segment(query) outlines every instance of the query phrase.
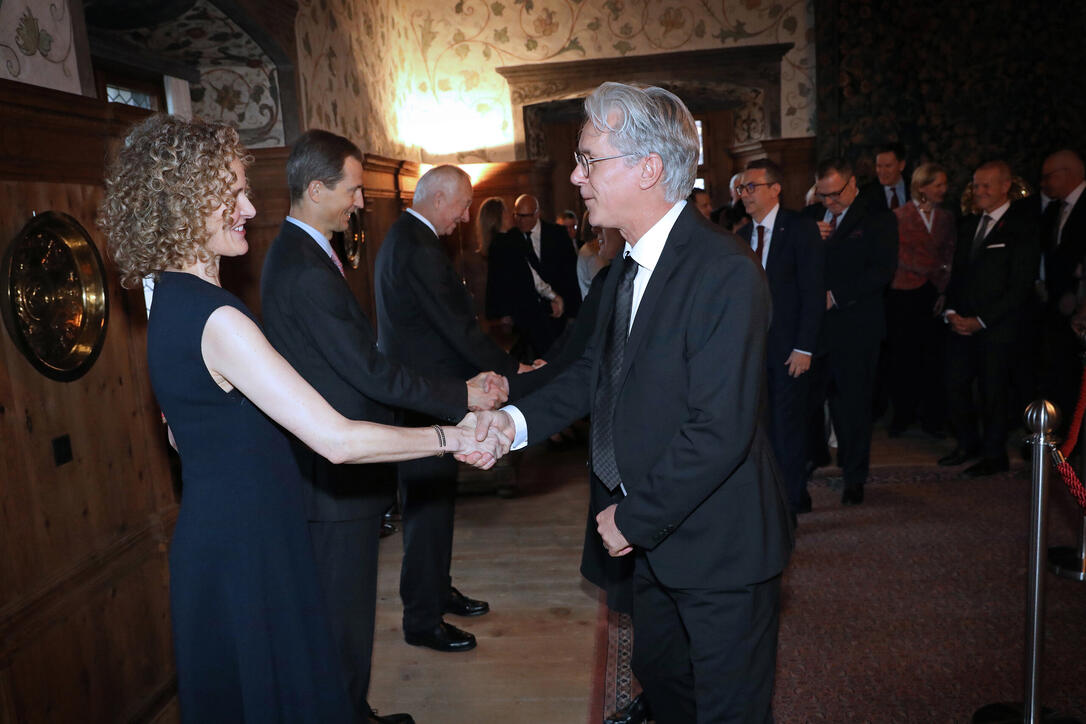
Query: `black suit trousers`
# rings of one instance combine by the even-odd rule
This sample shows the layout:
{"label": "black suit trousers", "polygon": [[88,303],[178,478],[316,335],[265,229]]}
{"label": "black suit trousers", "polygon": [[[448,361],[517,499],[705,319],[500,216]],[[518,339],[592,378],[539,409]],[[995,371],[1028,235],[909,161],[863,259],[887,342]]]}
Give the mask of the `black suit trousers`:
{"label": "black suit trousers", "polygon": [[1041,332],[1040,361],[1041,373],[1038,377],[1038,391],[1042,397],[1056,404],[1061,413],[1061,430],[1066,431],[1074,412],[1077,401],[1082,373],[1081,353],[1082,346],[1070,326],[1070,318],[1051,308],[1046,308],[1041,316]]}
{"label": "black suit trousers", "polygon": [[944,323],[932,312],[938,293],[934,285],[927,283],[920,287],[910,290],[889,289],[886,298],[888,369],[888,382],[893,411],[893,426],[906,427],[919,417],[927,429],[939,429],[945,414],[943,372],[945,368],[943,360]]}
{"label": "black suit trousers", "polygon": [[361,720],[365,721],[368,714],[368,692],[374,636],[379,537],[382,515],[342,521],[309,521],[309,532],[333,634],[339,645],[342,666],[350,698]]}
{"label": "black suit trousers", "polygon": [[847,347],[843,346],[813,360],[811,372],[812,399],[829,402],[830,414],[838,442],[838,461],[842,469],[845,487],[853,489],[860,487],[866,482],[869,470],[872,429],[872,400],[880,348],[880,340],[859,338]]}
{"label": "black suit trousers", "polygon": [[732,589],[674,589],[660,583],[643,553],[638,552],[634,567],[633,625],[635,633],[632,669],[643,687],[657,724],[763,724],[773,721],[771,709],[777,647],[781,577]]}
{"label": "black suit trousers", "polygon": [[[983,330],[968,337],[950,332],[947,343],[947,393],[950,422],[960,448],[979,451],[985,459],[1005,459],[1008,430],[1007,395],[1014,352],[1014,341],[994,341],[984,335],[987,331]],[[979,403],[974,401],[974,381],[979,393]],[[983,426],[983,436],[978,428],[978,417]]]}
{"label": "black suit trousers", "polygon": [[797,378],[789,376],[787,365],[780,360],[772,360],[769,365],[767,379],[770,408],[769,429],[770,441],[781,472],[789,503],[793,512],[798,511],[803,493],[806,489],[807,435],[807,415],[811,370]]}
{"label": "black suit trousers", "polygon": [[[451,584],[450,574],[453,538],[457,468],[457,461],[450,455],[403,462],[399,464],[399,492],[402,520],[404,555],[401,568],[400,593],[403,606],[403,631],[408,632],[430,631],[440,623]],[[433,419],[408,413],[404,424],[413,426],[433,424]]]}

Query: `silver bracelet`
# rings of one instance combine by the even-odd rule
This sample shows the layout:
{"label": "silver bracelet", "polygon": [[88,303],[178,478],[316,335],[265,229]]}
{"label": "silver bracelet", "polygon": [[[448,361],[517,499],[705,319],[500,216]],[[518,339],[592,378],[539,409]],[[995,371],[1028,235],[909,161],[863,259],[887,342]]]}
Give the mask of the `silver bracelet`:
{"label": "silver bracelet", "polygon": [[446,440],[444,432],[440,425],[435,424],[431,427],[436,431],[439,441],[439,446],[440,450],[435,457],[442,457],[446,451]]}

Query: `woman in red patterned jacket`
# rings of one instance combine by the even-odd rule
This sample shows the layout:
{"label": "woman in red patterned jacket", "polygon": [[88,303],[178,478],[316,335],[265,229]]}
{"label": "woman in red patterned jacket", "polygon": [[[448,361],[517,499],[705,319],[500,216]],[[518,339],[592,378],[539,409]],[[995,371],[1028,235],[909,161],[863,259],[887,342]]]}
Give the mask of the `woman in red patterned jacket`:
{"label": "woman in red patterned jacket", "polygon": [[947,192],[948,178],[945,169],[934,163],[924,163],[913,172],[910,187],[911,200],[893,211],[898,219],[899,251],[898,266],[887,296],[888,350],[890,357],[890,392],[894,411],[888,434],[892,437],[899,435],[919,416],[922,429],[940,438],[945,411],[945,398],[942,380],[942,331],[941,317],[954,249],[956,224],[953,213],[940,206]]}

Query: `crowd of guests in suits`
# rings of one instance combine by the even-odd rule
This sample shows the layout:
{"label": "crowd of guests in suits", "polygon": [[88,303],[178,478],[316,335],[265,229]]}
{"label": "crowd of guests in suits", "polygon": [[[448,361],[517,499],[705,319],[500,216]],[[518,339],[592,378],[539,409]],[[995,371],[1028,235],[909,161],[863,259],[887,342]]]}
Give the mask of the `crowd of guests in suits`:
{"label": "crowd of guests in suits", "polygon": [[[754,160],[728,182],[731,202],[714,210],[709,192],[695,187],[686,200],[708,221],[743,238],[765,271],[773,299],[773,319],[768,339],[767,372],[770,434],[794,515],[811,510],[806,482],[814,468],[831,462],[829,441],[835,440],[844,483],[842,501],[846,506],[863,503],[874,423],[885,415],[889,437],[897,437],[913,426],[938,439],[951,433],[957,446],[937,462],[942,465],[965,465],[963,477],[985,476],[1008,470],[1007,440],[1028,401],[1044,395],[1069,416],[1075,407],[1081,374],[1079,334],[1086,325],[1086,312],[1079,312],[1086,241],[1086,204],[1077,204],[1084,185],[1083,162],[1075,151],[1060,150],[1043,161],[1039,194],[1029,195],[1006,163],[996,159],[974,168],[960,207],[948,199],[950,173],[936,162],[924,162],[907,172],[906,149],[894,142],[875,149],[873,180],[862,184],[852,164],[842,158],[819,162],[805,208],[791,211],[780,206],[785,172],[769,159]],[[574,277],[582,295],[622,242],[613,229],[593,229],[585,216],[575,238],[576,216],[568,211],[559,215],[573,244],[561,235],[561,226],[538,220],[538,200],[524,195],[516,204],[527,215],[498,222],[501,199],[489,199],[493,245],[487,285],[487,315],[507,318],[538,357],[563,344],[562,326],[575,312],[554,313],[547,283],[568,290]]]}

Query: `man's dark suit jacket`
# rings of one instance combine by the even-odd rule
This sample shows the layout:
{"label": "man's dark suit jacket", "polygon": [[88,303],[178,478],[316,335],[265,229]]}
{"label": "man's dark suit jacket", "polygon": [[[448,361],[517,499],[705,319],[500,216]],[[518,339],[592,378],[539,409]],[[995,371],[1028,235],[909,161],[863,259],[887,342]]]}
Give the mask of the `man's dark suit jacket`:
{"label": "man's dark suit jacket", "polygon": [[973,256],[972,244],[981,216],[972,216],[963,222],[955,253],[951,275],[946,292],[946,308],[964,317],[980,317],[986,328],[978,334],[993,342],[1013,342],[1021,331],[1039,262],[1039,254],[1035,228],[1026,209],[1013,204],[987,234],[981,248]]}
{"label": "man's dark suit jacket", "polygon": [[[819,330],[825,309],[824,248],[817,226],[812,219],[781,207],[778,211],[772,231],[770,245],[765,269],[772,298],[772,318],[768,334],[767,357],[769,364],[782,368],[794,348],[814,354],[817,349]],[[752,223],[740,230],[740,236],[750,245],[756,224]]]}
{"label": "man's dark suit jacket", "polygon": [[[303,229],[285,220],[266,257],[261,280],[261,303],[265,333],[275,348],[338,412],[351,419],[393,424],[393,413],[386,405],[406,406],[451,421],[461,420],[467,408],[466,374],[460,379],[453,377],[425,378],[378,352],[372,326],[332,260]],[[346,520],[382,513],[391,502],[391,486],[374,486],[373,481],[365,481],[358,466],[332,464],[295,440],[295,453],[305,479],[311,483],[306,494],[310,520]]]}
{"label": "man's dark suit jacket", "polygon": [[[793,540],[788,508],[765,429],[765,347],[770,301],[764,274],[739,239],[708,224],[689,204],[678,216],[639,305],[625,350],[614,418],[615,457],[628,496],[617,506],[616,525],[632,544],[644,550],[655,575],[666,587],[724,587],[766,581],[781,572],[789,557]],[[589,412],[596,392],[604,330],[613,310],[619,274],[607,274],[595,333],[584,355],[549,384],[517,403],[527,420],[528,443],[537,442]]]}
{"label": "man's dark suit jacket", "polygon": [[1045,284],[1049,307],[1055,309],[1064,295],[1077,293],[1079,280],[1075,275],[1080,266],[1086,262],[1086,191],[1072,209],[1064,226],[1061,244],[1054,246],[1060,203],[1057,199],[1050,203],[1045,212],[1041,226],[1041,242],[1045,257]]}
{"label": "man's dark suit jacket", "polygon": [[521,391],[526,375],[517,375],[517,362],[482,331],[475,316],[472,299],[453,268],[436,235],[426,224],[410,213],[404,212],[388,231],[376,259],[375,276],[379,346],[382,351],[426,374],[468,379],[481,371],[494,371],[507,377],[512,397]]}
{"label": "man's dark suit jacket", "polygon": [[[836,306],[824,313],[818,353],[855,348],[856,341],[867,345],[884,337],[886,332],[884,294],[896,271],[898,251],[897,222],[895,215],[863,201],[858,197],[850,206],[834,233],[825,240],[825,288],[833,293]],[[816,221],[822,221],[826,210],[820,203],[806,208],[803,213]]]}
{"label": "man's dark suit jacket", "polygon": [[563,299],[565,317],[576,317],[581,304],[580,290],[576,275],[577,252],[565,226],[554,224],[541,220],[540,245],[540,274]]}
{"label": "man's dark suit jacket", "polygon": [[[857,201],[866,205],[870,205],[880,211],[891,211],[885,188],[877,179],[863,185],[859,190]],[[905,182],[904,187],[905,198],[899,198],[899,206],[903,205],[910,200],[908,196],[909,192],[909,179],[911,175],[911,169],[906,168],[902,175]]]}
{"label": "man's dark suit jacket", "polygon": [[527,257],[527,247],[529,243],[517,228],[494,237],[489,248],[486,290],[486,316],[493,319],[509,316],[520,333],[526,336],[538,356],[546,352],[554,341],[556,334],[556,327],[552,320],[550,302],[541,298],[536,289]]}

